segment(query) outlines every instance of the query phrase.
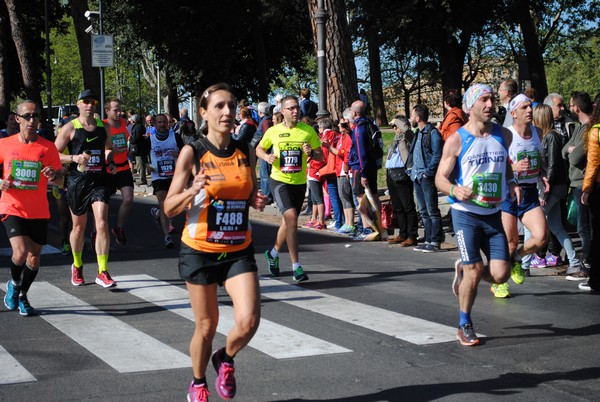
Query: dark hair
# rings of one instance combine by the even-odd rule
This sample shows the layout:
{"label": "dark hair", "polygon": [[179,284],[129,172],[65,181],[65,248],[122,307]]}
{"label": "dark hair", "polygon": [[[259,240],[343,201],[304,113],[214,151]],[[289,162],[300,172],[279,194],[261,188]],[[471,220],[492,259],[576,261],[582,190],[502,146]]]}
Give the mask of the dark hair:
{"label": "dark hair", "polygon": [[283,97],[281,101],[282,106],[285,102],[286,102],[290,100],[296,100],[294,101],[298,102],[298,97],[297,97],[293,95],[288,95],[284,97]]}
{"label": "dark hair", "polygon": [[588,93],[581,91],[575,91],[571,93],[571,97],[574,105],[578,107],[583,113],[590,115],[593,111],[593,107],[591,99]]}
{"label": "dark hair", "polygon": [[447,90],[444,96],[444,101],[447,102],[450,107],[460,107],[462,104],[462,97],[459,90],[455,89],[450,89],[448,90]]}
{"label": "dark hair", "polygon": [[525,90],[524,94],[529,98],[535,100],[537,100],[537,91],[532,87],[531,87],[526,90]]}
{"label": "dark hair", "polygon": [[311,93],[309,89],[307,88],[303,88],[300,93],[300,95],[304,98],[309,98]]}
{"label": "dark hair", "polygon": [[429,111],[428,107],[424,104],[416,104],[413,109],[418,118],[423,122],[428,122],[429,115]]}
{"label": "dark hair", "polygon": [[224,90],[234,95],[234,92],[230,85],[226,83],[219,83],[210,86],[203,91],[200,101],[199,107],[206,110],[208,105],[208,99],[212,93],[220,90]]}
{"label": "dark hair", "polygon": [[508,79],[503,82],[505,87],[508,91],[512,99],[517,93],[518,89],[518,83],[513,79]]}
{"label": "dark hair", "polygon": [[251,118],[251,114],[250,110],[246,107],[243,107],[239,109],[239,114],[241,118],[245,118],[249,119]]}
{"label": "dark hair", "polygon": [[587,153],[588,145],[588,139],[589,132],[594,125],[600,124],[600,94],[598,94],[595,99],[596,103],[593,112],[589,121],[587,125],[586,135],[583,137],[585,138],[584,143],[584,148]]}

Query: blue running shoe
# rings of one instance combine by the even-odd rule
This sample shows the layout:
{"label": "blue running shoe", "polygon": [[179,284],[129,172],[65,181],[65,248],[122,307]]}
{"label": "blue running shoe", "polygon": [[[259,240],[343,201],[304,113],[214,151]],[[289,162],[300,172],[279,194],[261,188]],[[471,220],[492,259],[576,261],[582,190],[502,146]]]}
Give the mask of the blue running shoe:
{"label": "blue running shoe", "polygon": [[12,280],[8,280],[7,285],[7,292],[4,299],[4,303],[6,307],[10,310],[16,310],[19,304],[19,300],[20,286],[14,285]]}
{"label": "blue running shoe", "polygon": [[18,306],[20,315],[25,316],[30,316],[35,315],[35,309],[30,305],[26,295],[19,297],[18,304]]}

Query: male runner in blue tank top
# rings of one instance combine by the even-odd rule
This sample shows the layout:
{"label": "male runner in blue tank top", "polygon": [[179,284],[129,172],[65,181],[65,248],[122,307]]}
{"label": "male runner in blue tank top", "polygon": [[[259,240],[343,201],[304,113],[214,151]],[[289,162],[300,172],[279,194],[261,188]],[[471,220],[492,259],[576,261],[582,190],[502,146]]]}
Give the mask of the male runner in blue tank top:
{"label": "male runner in blue tank top", "polygon": [[[459,327],[457,338],[463,346],[471,346],[479,344],[470,315],[477,291],[477,287],[481,279],[494,283],[504,283],[510,275],[510,258],[506,236],[502,225],[500,204],[505,197],[506,188],[509,188],[511,198],[515,196],[520,200],[520,191],[514,179],[511,166],[508,162],[508,150],[511,140],[510,131],[492,123],[494,108],[494,94],[491,87],[481,84],[475,84],[466,91],[463,104],[470,115],[468,123],[450,136],[446,142],[436,176],[436,185],[439,190],[449,195],[452,202],[452,217],[461,259],[455,265],[454,293],[459,297],[460,314]],[[489,265],[484,266],[480,251],[485,253]]]}

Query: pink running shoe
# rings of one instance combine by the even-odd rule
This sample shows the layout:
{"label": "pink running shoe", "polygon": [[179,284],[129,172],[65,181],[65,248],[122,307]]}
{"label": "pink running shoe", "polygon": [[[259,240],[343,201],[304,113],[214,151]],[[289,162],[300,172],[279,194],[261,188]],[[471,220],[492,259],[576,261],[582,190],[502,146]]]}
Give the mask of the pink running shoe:
{"label": "pink running shoe", "polygon": [[535,252],[530,262],[530,266],[536,268],[545,268],[547,265],[546,259],[544,258],[540,258]]}
{"label": "pink running shoe", "polygon": [[206,384],[203,384],[195,386],[192,381],[190,385],[188,390],[187,401],[190,402],[208,402],[208,397],[210,394]]}
{"label": "pink running shoe", "polygon": [[553,254],[549,253],[548,253],[545,258],[546,266],[558,266],[562,265],[562,259],[560,255],[558,256],[554,256]]}
{"label": "pink running shoe", "polygon": [[316,221],[310,220],[302,227],[309,228],[313,228],[317,223]]}
{"label": "pink running shoe", "polygon": [[311,228],[314,230],[325,230],[326,226],[323,224],[317,223]]}
{"label": "pink running shoe", "polygon": [[236,381],[234,375],[235,371],[233,363],[226,363],[221,361],[221,356],[225,348],[221,348],[215,352],[212,357],[212,362],[214,367],[218,374],[218,375],[215,381],[215,387],[219,396],[223,399],[228,400],[234,398],[236,391]]}
{"label": "pink running shoe", "polygon": [[79,286],[84,285],[85,281],[84,282],[83,271],[83,266],[81,267],[77,267],[73,264],[72,263],[71,270],[72,275],[71,279],[71,283],[75,286]]}
{"label": "pink running shoe", "polygon": [[113,280],[107,270],[98,274],[95,280],[95,283],[103,287],[104,288],[109,288],[115,286],[116,286],[116,281]]}

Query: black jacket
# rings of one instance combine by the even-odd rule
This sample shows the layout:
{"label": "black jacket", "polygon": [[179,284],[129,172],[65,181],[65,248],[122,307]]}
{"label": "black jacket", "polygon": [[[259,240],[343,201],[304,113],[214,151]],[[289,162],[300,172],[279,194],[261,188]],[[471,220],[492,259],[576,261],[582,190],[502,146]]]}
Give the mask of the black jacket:
{"label": "black jacket", "polygon": [[568,179],[568,175],[562,155],[562,142],[561,135],[552,129],[542,138],[541,145],[541,152],[542,170],[545,170],[550,186],[550,193],[558,195],[561,198],[563,198],[563,194],[556,194],[554,190],[561,189],[560,193],[562,193],[562,187],[566,188],[569,182]]}

